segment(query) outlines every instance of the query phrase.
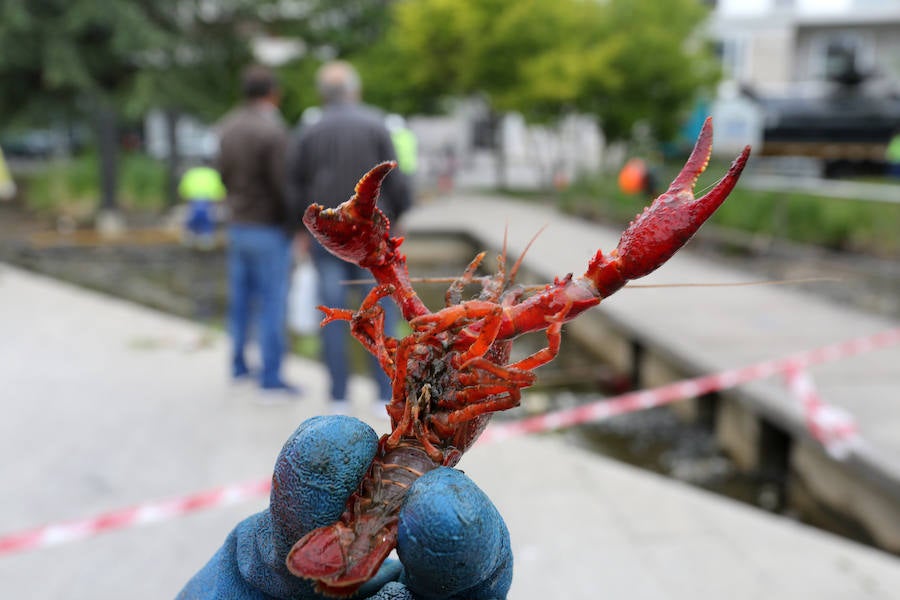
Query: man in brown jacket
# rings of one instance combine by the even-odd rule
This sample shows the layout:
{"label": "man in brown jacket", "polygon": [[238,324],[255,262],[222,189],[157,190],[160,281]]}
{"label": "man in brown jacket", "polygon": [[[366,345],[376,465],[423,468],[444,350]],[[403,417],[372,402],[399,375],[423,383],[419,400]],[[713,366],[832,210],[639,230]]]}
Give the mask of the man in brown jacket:
{"label": "man in brown jacket", "polygon": [[259,383],[263,389],[297,395],[300,390],[281,379],[281,364],[285,346],[285,315],[289,281],[292,226],[285,203],[284,172],[287,129],[278,110],[280,95],[274,75],[265,67],[251,66],[244,72],[242,80],[244,103],[227,115],[220,126],[219,135],[220,142],[218,166],[227,191],[226,200],[230,213],[228,261],[229,299],[229,330],[232,340],[231,373],[236,380],[250,376],[245,353],[251,318],[255,310],[258,339],[262,361]]}

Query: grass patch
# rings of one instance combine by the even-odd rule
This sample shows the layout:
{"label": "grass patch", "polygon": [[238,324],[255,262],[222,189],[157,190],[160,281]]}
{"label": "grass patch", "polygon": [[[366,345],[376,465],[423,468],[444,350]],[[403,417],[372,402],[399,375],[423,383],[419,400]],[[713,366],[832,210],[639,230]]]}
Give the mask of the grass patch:
{"label": "grass patch", "polygon": [[[720,226],[750,233],[774,236],[800,243],[816,245],[832,249],[859,252],[880,256],[897,256],[900,252],[900,205],[873,202],[827,198],[792,192],[779,193],[742,189],[739,183],[728,199],[709,221]],[[628,222],[651,201],[641,195],[627,195],[619,190],[616,175],[610,174],[577,181],[558,196],[561,210],[593,219],[623,224]],[[710,187],[726,172],[728,164],[712,164],[697,183],[696,191],[699,196]],[[666,185],[676,174],[675,168],[662,169],[659,185]]]}
{"label": "grass patch", "polygon": [[[100,163],[96,154],[89,153],[69,159],[52,161],[33,172],[22,175],[20,179],[23,184],[25,206],[38,214],[49,216],[69,216],[80,220],[93,215],[99,207],[100,197]],[[156,211],[165,208],[166,169],[164,164],[143,154],[130,153],[119,155],[119,206],[125,210],[146,211]]]}

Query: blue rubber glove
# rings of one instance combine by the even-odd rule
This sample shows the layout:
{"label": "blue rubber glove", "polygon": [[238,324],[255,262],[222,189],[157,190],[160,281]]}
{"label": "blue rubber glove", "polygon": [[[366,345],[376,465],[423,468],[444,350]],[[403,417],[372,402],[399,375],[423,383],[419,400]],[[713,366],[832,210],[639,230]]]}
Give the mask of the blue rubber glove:
{"label": "blue rubber glove", "polygon": [[[295,577],[286,570],[285,559],[294,542],[313,529],[335,522],[343,511],[348,496],[355,491],[377,449],[377,435],[368,425],[347,416],[315,417],[304,422],[286,442],[276,462],[269,508],[239,523],[213,558],[192,578],[178,596],[179,600],[208,599],[284,599],[311,600],[323,598],[312,591],[312,582]],[[376,576],[354,596],[374,600],[484,600],[505,598],[512,579],[512,557],[508,531],[500,515],[485,494],[460,471],[441,467],[424,475],[411,486],[399,516],[397,552],[401,562],[387,561]]]}

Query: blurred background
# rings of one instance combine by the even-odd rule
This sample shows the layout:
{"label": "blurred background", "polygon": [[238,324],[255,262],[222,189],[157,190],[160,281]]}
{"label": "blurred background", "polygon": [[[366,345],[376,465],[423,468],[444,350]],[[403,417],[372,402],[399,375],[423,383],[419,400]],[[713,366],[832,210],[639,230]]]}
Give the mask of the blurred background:
{"label": "blurred background", "polygon": [[[860,313],[869,332],[900,317],[900,0],[416,0],[4,0],[0,13],[0,261],[200,323],[215,335],[223,329],[226,304],[224,241],[199,248],[184,237],[185,203],[177,188],[186,170],[215,160],[217,122],[238,102],[242,67],[256,61],[274,68],[282,88],[281,112],[291,128],[314,116],[318,103],[313,78],[318,66],[333,58],[347,59],[361,72],[364,99],[413,137],[417,209],[438,206],[451,211],[455,198],[490,196],[563,215],[581,223],[619,230],[673,179],[709,114],[715,123],[713,159],[697,190],[708,188],[746,144],[754,154],[738,188],[691,245],[696,252],[753,279],[840,278],[810,283],[803,289],[845,315]],[[792,432],[764,420],[752,436],[762,459],[746,469],[702,418],[688,423],[673,412],[653,412],[581,431],[578,445],[797,519],[893,553],[900,551],[900,439],[885,428],[889,459],[873,494],[879,507],[844,501],[814,487],[788,498]],[[599,364],[575,346],[532,398],[531,412],[580,402],[583,394],[616,393],[644,385],[635,365]],[[469,232],[442,238],[410,217],[409,259],[418,274],[456,275],[475,250],[467,246],[457,266],[446,259]],[[315,335],[294,330],[293,353],[313,361],[318,357]],[[878,398],[900,398],[896,368],[883,367],[886,383]],[[130,350],[149,351],[170,343],[150,336],[129,341]],[[640,356],[644,338],[623,336],[624,347]],[[897,404],[869,415],[876,421],[900,414]],[[50,509],[21,522],[22,526],[56,518]],[[761,350],[758,360],[797,349],[788,346]],[[894,522],[892,534],[877,535],[881,518]],[[182,490],[181,486],[146,491],[153,497]],[[84,509],[111,508],[118,500],[86,505]],[[499,249],[503,223],[498,223],[493,247]],[[15,354],[16,340],[5,339],[6,353]]]}
{"label": "blurred background", "polygon": [[[640,158],[652,185],[661,185],[694,139],[706,114],[715,117],[715,156],[730,158],[746,143],[755,147],[750,172],[757,174],[737,212],[726,210],[716,218],[735,230],[885,257],[897,253],[895,189],[863,185],[895,183],[900,141],[888,150],[900,125],[898,25],[900,3],[889,0],[813,0],[570,2],[399,2],[254,0],[204,1],[174,0],[151,7],[125,1],[113,8],[88,0],[65,2],[4,2],[0,75],[0,141],[13,182],[3,192],[12,205],[63,230],[160,217],[179,205],[177,182],[186,168],[212,158],[216,148],[215,123],[236,101],[239,68],[254,59],[277,68],[284,90],[281,112],[292,125],[317,101],[311,78],[318,65],[331,57],[347,58],[361,71],[366,102],[405,118],[418,143],[417,185],[423,196],[454,186],[547,192],[566,210],[602,217],[626,218],[640,202],[629,202],[615,177],[629,158]],[[854,187],[824,183],[822,177],[861,184]],[[818,200],[836,195],[852,201]]]}
{"label": "blurred background", "polygon": [[[86,224],[101,210],[162,211],[178,203],[177,178],[189,164],[213,157],[216,147],[213,125],[236,100],[239,69],[252,59],[277,67],[284,89],[282,112],[291,124],[317,102],[311,79],[318,64],[332,57],[348,58],[362,72],[366,101],[388,112],[403,115],[419,141],[421,190],[435,189],[442,174],[452,170],[456,184],[529,189],[564,187],[615,171],[633,154],[659,166],[691,144],[706,114],[716,119],[716,155],[730,157],[748,142],[755,147],[754,168],[768,173],[890,182],[889,144],[900,124],[897,24],[900,5],[890,0],[769,0],[705,2],[682,0],[660,4],[648,1],[589,3],[396,2],[255,0],[205,1],[174,0],[151,8],[127,2],[110,9],[89,0],[68,2],[5,2],[2,37],[0,141],[18,188],[17,200],[28,209],[76,225]],[[846,231],[820,241],[841,247],[862,243],[863,233]]]}

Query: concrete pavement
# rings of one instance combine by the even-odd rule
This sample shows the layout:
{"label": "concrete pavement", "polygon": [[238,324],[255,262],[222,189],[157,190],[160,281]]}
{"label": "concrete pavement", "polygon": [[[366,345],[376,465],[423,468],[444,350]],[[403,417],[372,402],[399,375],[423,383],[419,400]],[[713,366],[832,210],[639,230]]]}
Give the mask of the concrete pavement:
{"label": "concrete pavement", "polygon": [[[306,386],[307,397],[293,405],[259,406],[254,388],[231,386],[225,372],[227,345],[223,335],[173,317],[0,264],[0,370],[4,416],[0,423],[0,447],[6,459],[0,463],[0,534],[268,475],[281,444],[301,420],[326,410],[326,377],[318,363],[289,359],[287,377]],[[516,560],[512,599],[566,598],[695,599],[891,598],[900,586],[900,562],[894,557],[579,450],[561,434],[518,439],[472,449],[459,465],[495,500],[510,528]],[[213,509],[157,525],[118,531],[75,543],[0,558],[0,597],[35,599],[170,598],[213,553],[236,522],[265,505],[262,499],[226,509]],[[352,382],[355,412],[367,418],[374,390],[364,379]]]}

